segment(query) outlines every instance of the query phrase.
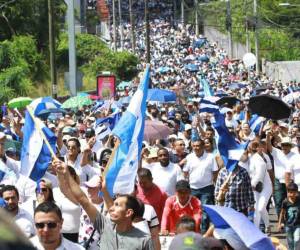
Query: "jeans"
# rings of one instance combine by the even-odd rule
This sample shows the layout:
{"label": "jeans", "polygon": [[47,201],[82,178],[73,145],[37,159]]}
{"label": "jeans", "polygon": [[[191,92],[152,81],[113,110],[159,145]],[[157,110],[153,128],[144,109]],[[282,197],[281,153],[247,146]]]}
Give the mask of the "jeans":
{"label": "jeans", "polygon": [[283,200],[287,197],[286,187],[284,183],[280,183],[278,179],[275,179],[274,184],[274,194],[273,194],[275,205],[276,212],[278,217],[279,217]]}
{"label": "jeans", "polygon": [[296,248],[300,246],[300,225],[298,226],[285,226],[286,232],[288,247],[289,250],[297,250],[300,248]]}
{"label": "jeans", "polygon": [[[210,185],[203,188],[197,189],[191,189],[191,194],[196,197],[201,201],[201,205],[206,204],[214,205],[214,185]],[[201,230],[202,235],[204,233],[208,230],[209,226],[209,219],[207,214],[203,211],[202,211]]]}

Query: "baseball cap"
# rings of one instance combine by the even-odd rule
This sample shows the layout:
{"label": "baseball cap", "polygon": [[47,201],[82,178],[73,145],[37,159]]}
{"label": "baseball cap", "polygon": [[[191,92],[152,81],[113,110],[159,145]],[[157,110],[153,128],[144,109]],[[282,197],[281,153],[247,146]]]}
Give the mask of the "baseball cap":
{"label": "baseball cap", "polygon": [[183,190],[190,190],[190,186],[188,181],[184,180],[181,180],[177,182],[176,185],[176,191]]}
{"label": "baseball cap", "polygon": [[191,130],[192,128],[193,127],[189,124],[185,124],[184,130],[187,131],[187,130]]}
{"label": "baseball cap", "polygon": [[42,182],[44,182],[45,186],[50,189],[52,189],[53,188],[52,183],[48,178],[43,178],[39,181]]}
{"label": "baseball cap", "polygon": [[91,188],[100,187],[101,186],[101,182],[100,177],[96,175],[97,176],[93,176],[89,181],[84,182],[84,186],[89,187],[87,188]]}
{"label": "baseball cap", "polygon": [[174,250],[172,249],[181,250],[198,250],[196,249],[202,250],[219,249],[223,249],[223,247],[222,243],[218,240],[211,237],[202,237],[201,235],[194,232],[188,232],[180,234],[179,234],[175,236],[175,237],[172,241],[169,247],[169,250]]}
{"label": "baseball cap", "polygon": [[281,145],[284,144],[288,144],[292,146],[293,144],[290,137],[283,137],[281,141]]}
{"label": "baseball cap", "polygon": [[56,128],[55,124],[51,123],[48,125],[48,127],[49,129]]}

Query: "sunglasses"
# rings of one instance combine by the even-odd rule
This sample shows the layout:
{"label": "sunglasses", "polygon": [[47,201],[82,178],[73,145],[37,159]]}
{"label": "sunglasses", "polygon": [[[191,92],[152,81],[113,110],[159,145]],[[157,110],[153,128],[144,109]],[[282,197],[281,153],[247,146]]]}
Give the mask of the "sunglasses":
{"label": "sunglasses", "polygon": [[49,229],[53,229],[56,228],[58,223],[56,222],[46,222],[48,223],[44,222],[39,222],[41,223],[35,223],[36,228],[39,229],[43,229],[47,224],[47,226]]}

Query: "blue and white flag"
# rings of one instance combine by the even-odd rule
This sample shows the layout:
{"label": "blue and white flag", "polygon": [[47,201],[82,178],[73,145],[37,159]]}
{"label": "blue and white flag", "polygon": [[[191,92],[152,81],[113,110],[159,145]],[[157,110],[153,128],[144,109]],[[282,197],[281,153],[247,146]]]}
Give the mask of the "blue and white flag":
{"label": "blue and white flag", "polygon": [[237,244],[234,249],[245,249],[239,243],[244,243],[247,249],[254,250],[268,249],[269,250],[275,250],[274,246],[273,246],[271,241],[266,234],[262,233],[244,214],[240,213],[233,209],[228,207],[211,205],[203,205],[203,209],[208,215],[212,223],[216,229],[224,229],[222,230],[231,229],[235,233],[237,237],[231,234],[233,233],[228,234],[226,240],[230,242],[230,240]]}
{"label": "blue and white flag", "polygon": [[121,118],[117,125],[112,132],[116,136],[120,139],[120,144],[113,156],[113,160],[106,174],[106,185],[108,190],[111,195],[119,193],[124,194],[129,194],[134,190],[134,186],[142,145],[144,134],[144,130],[146,107],[146,101],[150,76],[150,67],[148,66],[145,71],[143,80],[140,84],[137,90],[133,96],[129,105],[126,111]]}
{"label": "blue and white flag", "polygon": [[252,131],[257,135],[259,132],[261,128],[261,127],[266,119],[263,117],[257,115],[257,114],[253,114],[249,122],[250,127],[251,131]]}
{"label": "blue and white flag", "polygon": [[218,97],[209,96],[204,98],[200,101],[200,113],[204,112],[211,113],[218,113],[219,111],[219,107],[216,103],[217,100],[221,98]]}
{"label": "blue and white flag", "polygon": [[[21,153],[21,168],[20,173],[30,178],[35,181],[41,179],[44,175],[52,159],[50,152],[47,146],[44,142],[42,137],[39,131],[38,131],[34,122],[28,111],[26,111],[25,118],[25,123],[23,129],[23,141]],[[42,122],[38,119],[35,120],[39,123],[41,129],[45,135],[51,146],[55,153],[56,138],[55,134]]]}
{"label": "blue and white flag", "polygon": [[225,166],[228,171],[232,171],[235,167],[240,159],[246,148],[248,144],[248,143],[243,144],[239,144],[234,137],[229,131],[225,124],[225,119],[224,115],[219,112],[215,113],[215,123],[213,123],[213,125],[216,130],[218,134],[218,149],[221,156],[223,160]]}

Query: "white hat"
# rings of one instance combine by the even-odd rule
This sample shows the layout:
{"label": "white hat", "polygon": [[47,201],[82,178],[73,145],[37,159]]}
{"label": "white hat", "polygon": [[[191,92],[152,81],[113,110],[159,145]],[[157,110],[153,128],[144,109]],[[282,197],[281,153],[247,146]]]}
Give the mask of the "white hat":
{"label": "white hat", "polygon": [[293,145],[292,141],[290,137],[283,137],[281,140],[281,145],[284,144],[290,144],[292,146]]}
{"label": "white hat", "polygon": [[57,127],[54,125],[56,124],[51,123],[48,125],[49,130],[50,129]]}
{"label": "white hat", "polygon": [[185,124],[184,130],[187,131],[187,130],[191,130],[192,128],[193,127],[189,124]]}
{"label": "white hat", "polygon": [[101,187],[101,181],[99,176],[97,175],[93,176],[89,181],[84,182],[84,186],[88,187],[89,188]]}

